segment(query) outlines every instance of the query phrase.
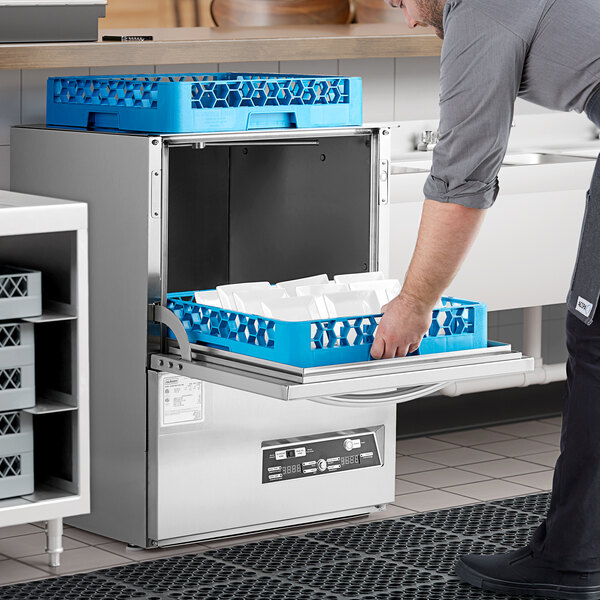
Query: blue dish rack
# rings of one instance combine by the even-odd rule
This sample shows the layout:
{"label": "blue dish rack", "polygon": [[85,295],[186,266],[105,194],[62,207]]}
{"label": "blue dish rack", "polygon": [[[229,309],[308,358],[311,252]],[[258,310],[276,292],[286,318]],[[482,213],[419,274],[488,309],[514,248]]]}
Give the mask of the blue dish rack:
{"label": "blue dish rack", "polygon": [[261,129],[338,127],[362,125],[362,82],[360,78],[351,77],[242,73],[180,73],[138,75],[49,77],[47,84],[47,125],[52,126],[154,133],[191,133],[241,131]]}
{"label": "blue dish rack", "polygon": [[[191,342],[267,360],[305,368],[319,366],[369,361],[375,331],[382,314],[297,322],[282,321],[199,304],[194,301],[194,292],[168,293],[167,306],[181,320]],[[487,308],[485,304],[443,296],[444,307],[433,311],[431,325],[416,354],[429,354],[460,350],[483,348],[487,346]]]}

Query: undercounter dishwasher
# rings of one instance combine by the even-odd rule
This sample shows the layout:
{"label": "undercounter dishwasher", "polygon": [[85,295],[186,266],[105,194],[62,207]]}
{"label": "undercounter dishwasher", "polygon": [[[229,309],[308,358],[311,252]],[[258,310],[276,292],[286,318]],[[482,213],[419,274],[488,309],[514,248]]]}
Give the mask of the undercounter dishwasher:
{"label": "undercounter dishwasher", "polygon": [[498,343],[482,349],[322,367],[300,368],[189,343],[180,321],[167,307],[167,294],[245,281],[277,282],[321,273],[336,274],[389,269],[389,219],[388,176],[391,131],[383,126],[277,130],[225,133],[153,135],[23,126],[11,130],[11,187],[16,191],[86,201],[89,205],[90,234],[91,476],[92,514],[69,521],[79,527],[141,547],[165,546],[382,511],[394,499],[396,403],[433,393],[447,382],[521,372],[532,369],[532,360]]}

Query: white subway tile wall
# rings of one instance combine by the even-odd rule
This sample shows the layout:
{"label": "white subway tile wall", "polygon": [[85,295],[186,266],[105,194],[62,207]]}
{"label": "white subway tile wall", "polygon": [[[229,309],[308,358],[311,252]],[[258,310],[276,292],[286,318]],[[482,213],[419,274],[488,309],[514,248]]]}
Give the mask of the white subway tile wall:
{"label": "white subway tile wall", "polygon": [[39,69],[34,70],[22,70],[22,81],[20,93],[21,115],[20,124],[41,124],[45,123],[46,117],[46,87],[48,77],[55,76],[75,76],[79,75],[86,76],[90,74],[90,69],[55,69],[51,70]]}
{"label": "white subway tile wall", "polygon": [[262,61],[264,62],[230,63],[223,63],[219,64],[218,72],[242,72],[265,73],[279,73],[279,63],[275,61]]}
{"label": "white subway tile wall", "polygon": [[12,71],[0,71],[0,145],[8,145],[10,142],[10,127],[15,123],[20,121],[21,115],[20,99],[21,77],[21,72],[17,70]]}
{"label": "white subway tile wall", "polygon": [[394,83],[395,59],[387,58],[376,58],[378,59],[339,60],[339,76],[361,76],[363,83],[363,122],[377,122],[394,120],[394,100],[395,88]]}
{"label": "white subway tile wall", "polygon": [[155,73],[195,73],[218,72],[217,64],[178,64],[176,65],[159,65],[155,67]]}
{"label": "white subway tile wall", "polygon": [[280,62],[280,73],[284,73],[304,75],[338,75],[339,65],[337,60],[323,60],[321,61],[286,61]]}
{"label": "white subway tile wall", "polygon": [[0,190],[5,190],[10,188],[10,146],[0,146]]}
{"label": "white subway tile wall", "polygon": [[395,121],[437,118],[439,111],[438,106],[440,87],[439,81],[440,57],[416,57],[409,60],[395,59],[395,86],[394,117]]}
{"label": "white subway tile wall", "polygon": [[[89,69],[69,69],[0,71],[0,189],[8,189],[10,185],[10,126],[17,124],[36,124],[45,122],[46,81],[49,76],[64,75],[114,74],[168,72],[225,72],[229,71],[288,72],[303,74],[359,76],[363,78],[364,94],[364,122],[381,122],[395,120],[438,119],[439,75],[439,57],[398,58],[383,58],[348,60],[338,60],[238,63],[120,67],[101,67]],[[544,311],[544,334],[543,349],[545,362],[562,362],[566,357],[564,346],[564,305]],[[522,313],[501,311],[497,314],[490,313],[489,338],[509,342],[520,348],[522,333]],[[518,100],[515,114],[546,113],[544,109]]]}

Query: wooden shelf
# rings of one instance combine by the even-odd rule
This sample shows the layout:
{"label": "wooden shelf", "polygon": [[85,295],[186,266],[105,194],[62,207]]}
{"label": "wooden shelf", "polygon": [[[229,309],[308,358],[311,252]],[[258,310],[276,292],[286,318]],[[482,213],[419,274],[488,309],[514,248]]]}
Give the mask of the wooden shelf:
{"label": "wooden shelf", "polygon": [[0,44],[0,69],[77,68],[99,67],[115,65],[129,66],[148,65],[273,61],[400,57],[440,56],[442,43],[430,29],[411,30],[404,24],[375,23],[370,24],[237,28],[212,28],[208,27],[153,29],[101,30],[100,34],[120,35],[125,34],[152,35],[155,41],[117,43],[113,42],[6,44]]}

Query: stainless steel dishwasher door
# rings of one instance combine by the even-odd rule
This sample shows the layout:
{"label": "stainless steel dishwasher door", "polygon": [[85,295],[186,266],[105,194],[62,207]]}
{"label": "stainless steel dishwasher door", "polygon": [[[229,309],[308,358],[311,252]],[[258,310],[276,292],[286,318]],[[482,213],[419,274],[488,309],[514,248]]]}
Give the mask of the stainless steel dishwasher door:
{"label": "stainless steel dishwasher door", "polygon": [[[388,404],[377,407],[343,408],[317,404],[304,400],[286,403],[266,396],[205,382],[198,382],[197,392],[201,408],[186,422],[175,423],[164,415],[164,378],[172,378],[173,374],[150,371],[148,376],[149,424],[149,449],[148,528],[150,545],[166,545],[238,534],[372,512],[394,499],[396,405]],[[376,430],[380,464],[341,472],[332,471],[289,480],[263,482],[262,454],[266,442],[273,440],[283,444],[286,440],[320,436],[333,432],[361,430],[365,428]]]}

